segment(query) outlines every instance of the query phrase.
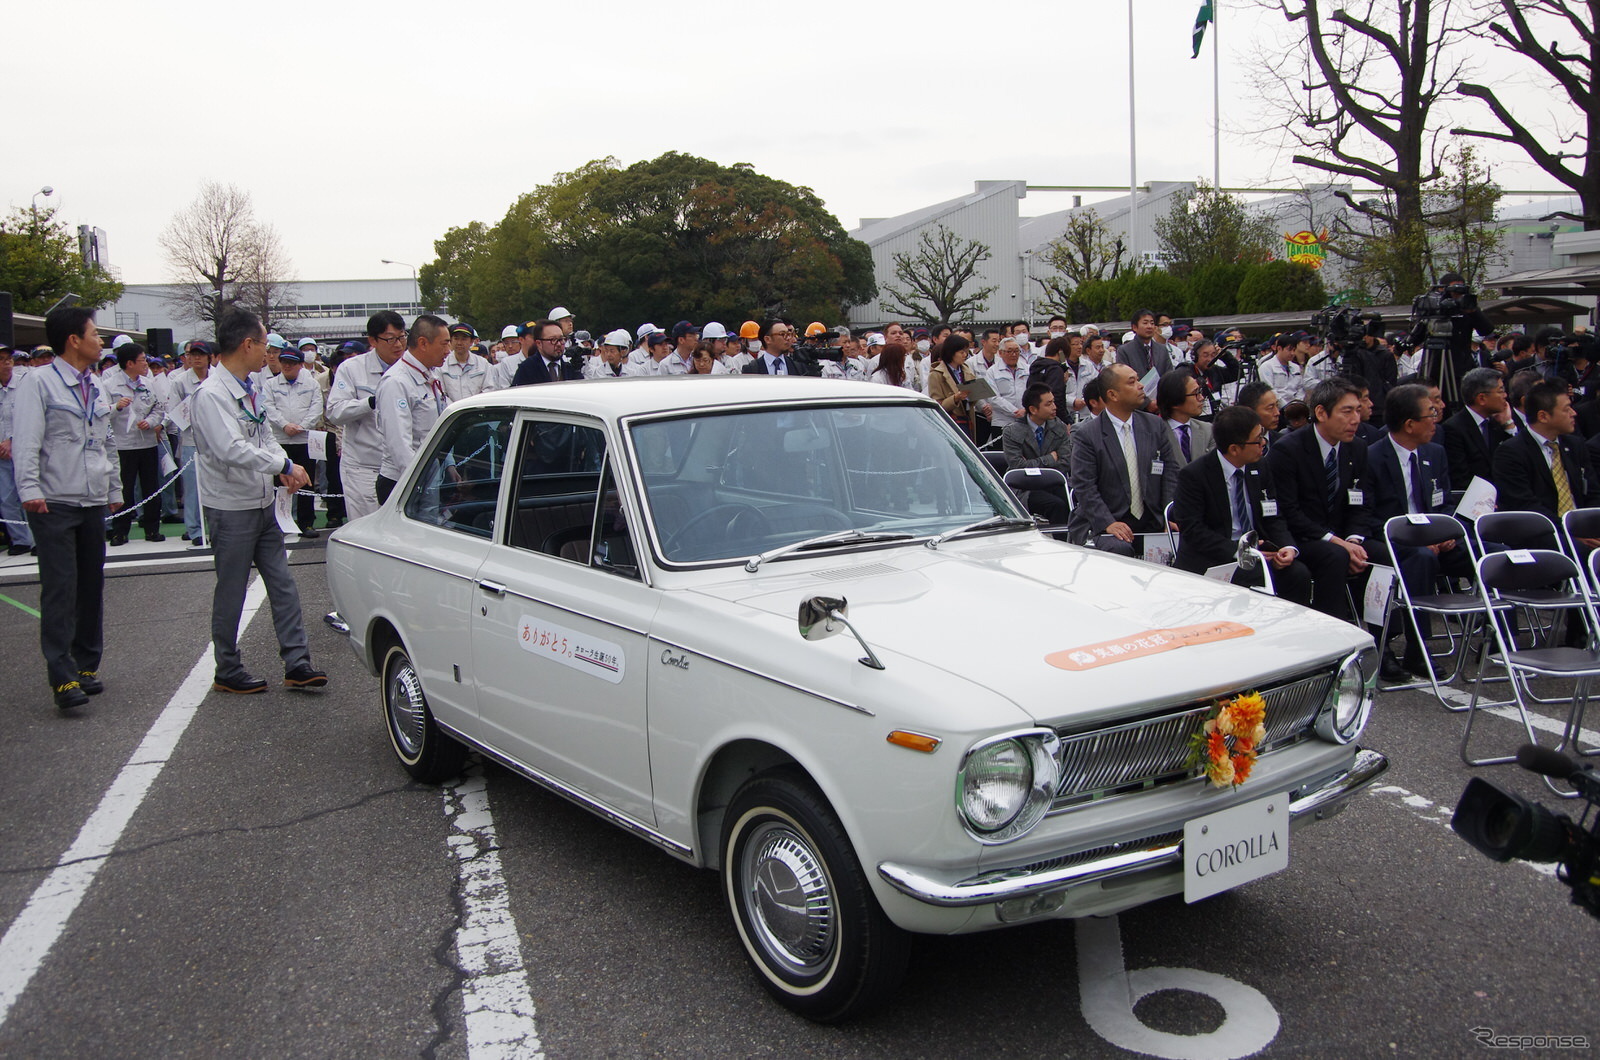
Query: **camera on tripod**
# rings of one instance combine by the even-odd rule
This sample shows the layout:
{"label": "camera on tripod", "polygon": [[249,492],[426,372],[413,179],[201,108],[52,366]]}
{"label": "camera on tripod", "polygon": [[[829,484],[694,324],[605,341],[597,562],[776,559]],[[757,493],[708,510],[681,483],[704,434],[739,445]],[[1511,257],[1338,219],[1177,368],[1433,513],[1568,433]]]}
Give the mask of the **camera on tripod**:
{"label": "camera on tripod", "polygon": [[1470,780],[1462,794],[1450,823],[1454,832],[1491,860],[1503,862],[1515,859],[1559,865],[1557,875],[1571,890],[1571,901],[1600,919],[1600,811],[1600,777],[1590,765],[1579,766],[1562,753],[1530,744],[1518,749],[1517,764],[1533,772],[1568,782],[1586,805],[1576,822],[1478,776]]}
{"label": "camera on tripod", "polygon": [[1476,313],[1478,309],[1477,297],[1462,279],[1452,274],[1442,278],[1439,284],[1414,299],[1412,307],[1412,323],[1411,342],[1430,351],[1449,350],[1455,335],[1457,318]]}

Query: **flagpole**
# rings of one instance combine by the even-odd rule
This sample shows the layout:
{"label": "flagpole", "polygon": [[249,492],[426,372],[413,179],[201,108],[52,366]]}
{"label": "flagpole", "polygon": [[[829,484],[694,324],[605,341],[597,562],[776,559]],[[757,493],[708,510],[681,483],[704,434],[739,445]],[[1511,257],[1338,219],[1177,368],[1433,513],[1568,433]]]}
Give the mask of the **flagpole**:
{"label": "flagpole", "polygon": [[1222,186],[1220,178],[1220,59],[1219,16],[1222,0],[1213,0],[1211,30],[1213,38],[1214,67],[1213,86],[1214,136],[1214,187],[1219,193]]}
{"label": "flagpole", "polygon": [[1136,163],[1135,73],[1134,40],[1134,17],[1133,0],[1128,0],[1128,59],[1130,175],[1129,238],[1129,252],[1132,265],[1137,272],[1139,243]]}

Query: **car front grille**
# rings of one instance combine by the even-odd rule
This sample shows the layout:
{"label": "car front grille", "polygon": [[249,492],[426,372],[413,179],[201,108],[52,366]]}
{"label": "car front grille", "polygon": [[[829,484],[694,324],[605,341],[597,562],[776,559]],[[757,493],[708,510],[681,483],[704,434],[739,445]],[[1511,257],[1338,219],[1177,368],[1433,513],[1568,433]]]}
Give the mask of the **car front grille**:
{"label": "car front grille", "polygon": [[[1131,722],[1085,732],[1059,731],[1062,778],[1051,810],[1058,810],[1087,801],[1180,780],[1199,774],[1199,768],[1190,765],[1193,742],[1216,705],[1213,699]],[[1261,752],[1307,737],[1334,679],[1334,671],[1328,670],[1260,689],[1266,706],[1266,737]]]}

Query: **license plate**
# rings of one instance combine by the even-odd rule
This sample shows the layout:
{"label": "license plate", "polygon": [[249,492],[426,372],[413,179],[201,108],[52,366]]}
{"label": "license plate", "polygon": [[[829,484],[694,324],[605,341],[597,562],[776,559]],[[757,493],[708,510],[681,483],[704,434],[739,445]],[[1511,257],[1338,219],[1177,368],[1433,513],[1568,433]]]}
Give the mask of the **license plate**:
{"label": "license plate", "polygon": [[1281,870],[1288,865],[1289,826],[1288,795],[1283,793],[1210,814],[1187,822],[1184,833],[1184,898],[1191,903]]}

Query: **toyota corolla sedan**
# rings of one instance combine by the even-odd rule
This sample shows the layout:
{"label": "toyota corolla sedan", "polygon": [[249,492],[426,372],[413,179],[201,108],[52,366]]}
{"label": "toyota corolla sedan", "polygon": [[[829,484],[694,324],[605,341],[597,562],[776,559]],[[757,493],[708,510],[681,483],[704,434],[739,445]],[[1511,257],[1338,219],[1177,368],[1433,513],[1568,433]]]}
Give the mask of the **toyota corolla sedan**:
{"label": "toyota corolla sedan", "polygon": [[1299,827],[1332,814],[1387,767],[1382,754],[1356,746],[1369,714],[1376,663],[1369,635],[1315,612],[1224,583],[1060,543],[1041,534],[1017,498],[935,403],[902,389],[829,380],[729,376],[558,383],[496,392],[451,405],[382,510],[337,530],[327,548],[334,625],[378,679],[380,715],[400,764],[420,780],[449,779],[471,749],[687,862],[719,872],[738,937],[763,985],[784,1005],[815,1020],[842,1020],[886,998],[906,965],[910,933],[960,934],[1055,918],[1109,914],[1176,893],[1194,901],[1283,869]]}

